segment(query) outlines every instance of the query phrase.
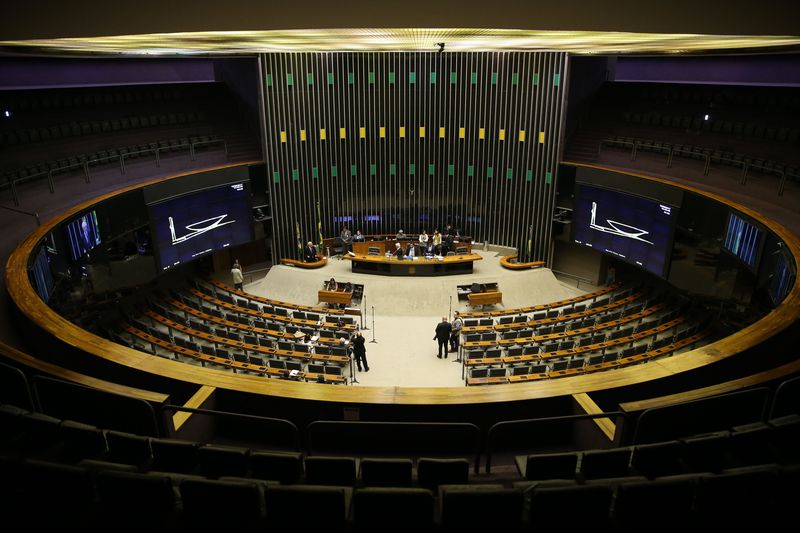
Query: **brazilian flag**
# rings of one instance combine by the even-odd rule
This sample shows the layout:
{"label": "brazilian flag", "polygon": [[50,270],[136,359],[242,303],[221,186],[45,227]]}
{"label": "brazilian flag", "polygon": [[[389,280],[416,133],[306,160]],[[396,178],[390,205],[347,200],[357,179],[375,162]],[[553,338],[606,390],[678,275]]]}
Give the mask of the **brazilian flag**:
{"label": "brazilian flag", "polygon": [[296,221],[296,236],[297,242],[298,252],[300,255],[300,259],[302,260],[303,245],[301,237],[300,230],[299,222]]}
{"label": "brazilian flag", "polygon": [[322,226],[320,207],[319,201],[316,204],[317,219],[318,237],[318,250],[323,251],[323,236],[321,228]]}

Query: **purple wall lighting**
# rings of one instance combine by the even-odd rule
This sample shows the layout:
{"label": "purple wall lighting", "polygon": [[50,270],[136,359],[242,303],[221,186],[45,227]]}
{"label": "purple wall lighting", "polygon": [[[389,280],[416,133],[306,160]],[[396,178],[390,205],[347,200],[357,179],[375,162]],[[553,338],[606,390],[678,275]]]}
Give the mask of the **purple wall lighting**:
{"label": "purple wall lighting", "polygon": [[69,59],[46,58],[0,58],[0,90],[105,86],[167,83],[185,83],[208,82],[215,80],[214,62],[210,59],[164,58],[142,59]]}
{"label": "purple wall lighting", "polygon": [[800,54],[776,55],[671,57],[618,57],[614,81],[714,84],[759,85],[780,86],[800,86]]}

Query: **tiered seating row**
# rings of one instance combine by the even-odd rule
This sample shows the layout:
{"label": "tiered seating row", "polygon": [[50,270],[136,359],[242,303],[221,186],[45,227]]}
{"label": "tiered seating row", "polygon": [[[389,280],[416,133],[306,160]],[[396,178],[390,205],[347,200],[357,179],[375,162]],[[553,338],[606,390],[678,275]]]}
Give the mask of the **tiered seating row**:
{"label": "tiered seating row", "polygon": [[[797,440],[800,429],[800,416],[791,415],[715,433],[655,443],[614,448],[516,456],[518,477],[491,485],[470,477],[467,459],[408,458],[378,459],[349,456],[332,457],[225,446],[136,435],[56,418],[0,404],[3,432],[0,436],[0,476],[7,517],[38,526],[45,524],[84,530],[116,521],[147,530],[174,531],[221,524],[240,530],[287,530],[297,526],[298,516],[313,515],[301,523],[334,531],[386,531],[386,516],[395,516],[389,530],[440,531],[467,531],[475,527],[505,531],[570,529],[577,526],[624,532],[641,530],[643,524],[657,516],[659,525],[692,529],[699,524],[733,525],[749,518],[771,529],[790,521],[800,473]],[[41,512],[42,497],[53,494],[46,513]],[[234,508],[218,502],[235,502]]]}
{"label": "tiered seating row", "polygon": [[202,337],[206,341],[213,342],[244,351],[249,351],[258,355],[248,356],[242,353],[226,353],[227,357],[218,356],[222,351],[218,348],[212,348],[213,354],[204,353],[199,345],[197,350],[170,342],[161,337],[128,324],[123,329],[134,337],[151,344],[153,354],[157,346],[173,354],[183,356],[200,362],[203,367],[206,363],[227,367],[235,372],[239,370],[269,377],[331,383],[348,383],[342,372],[341,367],[324,365],[307,365],[304,370],[301,365],[293,366],[287,362],[272,366],[265,366],[263,360],[258,356],[281,356],[302,361],[314,361],[347,364],[348,358],[344,356],[338,356],[289,352],[243,343],[234,344],[226,339],[212,336]]}
{"label": "tiered seating row", "polygon": [[546,304],[518,308],[484,312],[467,312],[461,313],[461,317],[465,319],[511,315],[516,315],[548,310],[575,304],[589,300],[593,300],[600,296],[610,293],[620,288],[622,284],[616,283],[595,291],[575,297]]}

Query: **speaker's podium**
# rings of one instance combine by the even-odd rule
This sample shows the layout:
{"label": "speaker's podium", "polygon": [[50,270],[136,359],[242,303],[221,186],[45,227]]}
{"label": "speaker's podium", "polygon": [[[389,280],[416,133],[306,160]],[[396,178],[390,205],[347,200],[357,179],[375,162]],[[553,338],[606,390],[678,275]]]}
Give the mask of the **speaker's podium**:
{"label": "speaker's podium", "polygon": [[502,292],[498,291],[487,291],[489,292],[472,293],[468,294],[468,305],[473,307],[478,306],[484,306],[502,303]]}

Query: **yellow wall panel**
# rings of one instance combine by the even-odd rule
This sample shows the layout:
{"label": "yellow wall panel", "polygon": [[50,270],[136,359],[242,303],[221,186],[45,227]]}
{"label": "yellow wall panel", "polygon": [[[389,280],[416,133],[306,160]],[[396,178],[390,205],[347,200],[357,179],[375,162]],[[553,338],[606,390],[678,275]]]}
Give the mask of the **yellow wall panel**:
{"label": "yellow wall panel", "polygon": [[306,141],[307,139],[306,134],[306,130],[302,129],[300,131],[300,140],[302,141]]}
{"label": "yellow wall panel", "polygon": [[405,128],[404,126],[400,126],[399,129],[399,136],[400,138],[404,138],[405,136]]}
{"label": "yellow wall panel", "polygon": [[280,139],[281,143],[286,143],[287,141],[287,136],[286,131],[280,131]]}
{"label": "yellow wall panel", "polygon": [[445,128],[443,127],[439,127],[439,138],[445,138]]}
{"label": "yellow wall panel", "polygon": [[479,131],[479,139],[483,140],[484,138],[485,140],[485,128],[480,128]]}
{"label": "yellow wall panel", "polygon": [[520,130],[519,133],[519,142],[525,142],[525,139],[526,135],[525,130]]}
{"label": "yellow wall panel", "polygon": [[386,130],[384,126],[381,126],[379,130],[380,139],[381,138],[385,138],[386,134]]}
{"label": "yellow wall panel", "polygon": [[464,139],[465,137],[465,129],[464,127],[460,127],[459,130],[459,137],[460,139]]}
{"label": "yellow wall panel", "polygon": [[424,138],[425,136],[425,128],[424,126],[420,126],[419,129],[419,136],[420,138]]}
{"label": "yellow wall panel", "polygon": [[364,127],[360,127],[359,130],[359,137],[363,139],[366,137],[366,128]]}
{"label": "yellow wall panel", "polygon": [[545,132],[541,131],[543,132],[539,132],[538,142],[542,145],[545,141]]}
{"label": "yellow wall panel", "polygon": [[499,132],[499,139],[500,141],[504,141],[505,139],[505,129],[500,129]]}
{"label": "yellow wall panel", "polygon": [[320,140],[326,140],[326,131],[323,127],[323,129],[320,129]]}

